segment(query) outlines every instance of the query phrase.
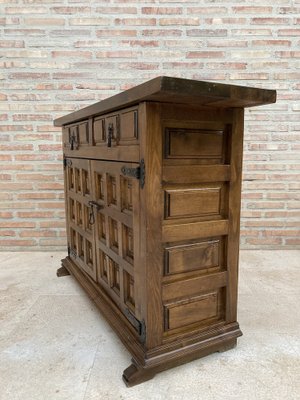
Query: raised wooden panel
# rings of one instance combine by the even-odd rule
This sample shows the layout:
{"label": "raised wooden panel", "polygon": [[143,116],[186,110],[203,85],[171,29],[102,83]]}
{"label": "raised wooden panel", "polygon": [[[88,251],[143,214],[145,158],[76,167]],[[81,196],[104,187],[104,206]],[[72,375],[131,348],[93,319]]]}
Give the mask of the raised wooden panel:
{"label": "raised wooden panel", "polygon": [[189,298],[198,295],[202,292],[214,290],[221,287],[226,286],[227,280],[228,275],[226,271],[218,272],[205,274],[189,276],[182,276],[175,281],[171,281],[163,284],[162,291],[162,297],[165,302],[173,301],[180,298]]}
{"label": "raised wooden panel", "polygon": [[173,219],[187,217],[221,215],[221,192],[222,188],[220,185],[200,186],[202,187],[167,189],[165,192],[165,219]]}
{"label": "raised wooden panel", "polygon": [[105,144],[106,140],[105,123],[105,119],[103,118],[98,118],[94,120],[93,125],[93,144],[96,145],[101,145]]}
{"label": "raised wooden panel", "polygon": [[130,311],[134,311],[135,307],[135,303],[134,284],[134,278],[126,271],[124,271],[124,301],[127,306],[132,310]]}
{"label": "raised wooden panel", "polygon": [[122,226],[123,230],[122,229],[123,237],[123,256],[126,260],[132,264],[133,264],[134,258],[134,236],[133,229],[123,224]]}
{"label": "raised wooden panel", "polygon": [[165,248],[165,274],[175,274],[188,272],[196,270],[206,270],[213,268],[221,267],[221,260],[224,259],[224,237],[214,239],[179,245],[169,246]]}
{"label": "raised wooden panel", "polygon": [[165,128],[165,157],[173,159],[195,158],[204,159],[213,159],[216,164],[222,163],[224,159],[225,145],[226,142],[224,138],[227,130],[202,128],[200,126],[198,129],[192,128],[173,127],[173,128]]}
{"label": "raised wooden panel", "polygon": [[120,140],[121,142],[132,141],[136,141],[138,138],[138,114],[137,110],[131,110],[129,111],[125,111],[120,114],[120,124],[121,122],[120,131]]}
{"label": "raised wooden panel", "polygon": [[177,224],[164,224],[162,228],[162,238],[163,242],[172,242],[188,240],[201,238],[205,238],[215,236],[219,236],[228,234],[228,220],[221,219],[223,220],[216,220],[196,222],[189,222]]}
{"label": "raised wooden panel", "polygon": [[88,126],[88,122],[84,122],[84,123],[79,124],[78,129],[78,133],[79,141],[78,146],[85,146],[89,144],[89,135]]}
{"label": "raised wooden panel", "polygon": [[191,299],[186,299],[182,301],[165,305],[165,330],[171,330],[181,328],[201,323],[202,325],[206,320],[208,324],[212,319],[215,320],[222,318],[223,298],[221,294],[221,290],[217,290],[196,297]]}

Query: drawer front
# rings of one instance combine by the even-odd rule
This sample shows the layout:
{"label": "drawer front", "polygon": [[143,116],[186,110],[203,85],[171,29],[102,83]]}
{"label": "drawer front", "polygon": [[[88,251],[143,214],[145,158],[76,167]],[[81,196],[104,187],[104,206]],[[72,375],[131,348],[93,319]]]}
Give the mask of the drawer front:
{"label": "drawer front", "polygon": [[139,161],[138,107],[131,107],[111,113],[91,118],[89,120],[66,126],[63,129],[63,143],[64,151],[67,156],[100,159],[117,159],[125,161]]}
{"label": "drawer front", "polygon": [[88,121],[84,121],[79,123],[64,127],[63,130],[63,147],[65,152],[72,151],[77,151],[89,145],[89,141],[90,135],[88,127]]}

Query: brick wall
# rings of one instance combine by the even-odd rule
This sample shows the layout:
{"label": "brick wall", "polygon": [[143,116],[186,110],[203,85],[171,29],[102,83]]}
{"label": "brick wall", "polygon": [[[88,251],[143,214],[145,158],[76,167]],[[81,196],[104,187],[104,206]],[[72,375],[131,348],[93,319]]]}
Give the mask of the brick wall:
{"label": "brick wall", "polygon": [[300,0],[247,0],[241,1],[219,0],[149,0],[145,1],[123,0],[84,1],[32,0],[1,0],[0,27],[0,65],[0,163],[0,245],[2,249],[22,250],[61,249],[65,247],[64,215],[60,130],[51,126],[54,118],[100,100],[159,75],[167,75],[276,89],[278,93],[278,104],[247,110],[246,117],[241,246],[245,248],[258,248],[295,247],[300,245],[299,232],[299,215],[300,93],[299,73],[300,39]]}

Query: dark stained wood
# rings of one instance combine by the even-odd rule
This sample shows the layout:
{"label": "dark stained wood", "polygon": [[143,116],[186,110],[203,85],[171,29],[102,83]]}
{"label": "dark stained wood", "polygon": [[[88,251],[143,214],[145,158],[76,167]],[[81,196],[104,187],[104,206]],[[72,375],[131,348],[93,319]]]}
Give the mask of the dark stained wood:
{"label": "dark stained wood", "polygon": [[63,117],[59,118],[54,121],[55,126],[62,126],[71,122],[82,120],[87,117],[112,111],[112,110],[146,101],[173,103],[187,103],[195,105],[203,105],[218,108],[249,107],[272,103],[276,102],[276,90],[259,89],[211,82],[198,81],[186,79],[160,76],[126,91]]}
{"label": "dark stained wood", "polygon": [[275,102],[276,92],[272,91],[166,77],[160,77],[123,93],[55,121],[57,126],[62,125],[63,139],[68,253],[56,275],[61,276],[71,273],[94,301],[132,355],[132,364],[123,372],[123,380],[128,387],[152,378],[156,373],[211,353],[232,348],[241,334],[237,320],[238,263],[244,107]]}
{"label": "dark stained wood", "polygon": [[62,267],[58,268],[56,273],[57,277],[67,276],[71,274],[70,273],[65,266],[60,266]]}

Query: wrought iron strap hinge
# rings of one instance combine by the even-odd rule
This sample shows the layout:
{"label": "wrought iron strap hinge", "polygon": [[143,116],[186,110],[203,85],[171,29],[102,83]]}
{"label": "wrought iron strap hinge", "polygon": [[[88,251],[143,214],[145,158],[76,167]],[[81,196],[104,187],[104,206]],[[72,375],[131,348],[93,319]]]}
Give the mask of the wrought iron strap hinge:
{"label": "wrought iron strap hinge", "polygon": [[122,174],[126,176],[132,177],[140,180],[140,187],[143,188],[145,183],[145,163],[143,158],[140,162],[140,163],[139,167],[132,168],[132,167],[123,166],[121,169]]}
{"label": "wrought iron strap hinge", "polygon": [[133,315],[129,309],[125,309],[125,314],[128,319],[133,326],[134,326],[138,333],[141,343],[144,343],[146,339],[146,329],[145,322],[144,320],[140,321]]}

